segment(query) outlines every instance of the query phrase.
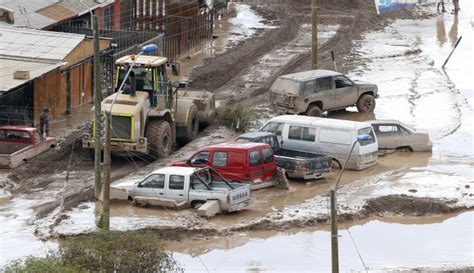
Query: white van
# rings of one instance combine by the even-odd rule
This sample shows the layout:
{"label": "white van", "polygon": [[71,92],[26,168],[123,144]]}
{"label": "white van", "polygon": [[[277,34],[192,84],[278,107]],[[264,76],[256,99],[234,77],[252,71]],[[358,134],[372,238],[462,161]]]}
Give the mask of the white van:
{"label": "white van", "polygon": [[313,117],[297,115],[284,115],[271,118],[259,131],[271,132],[276,134],[281,144],[281,147],[286,149],[321,154],[329,156],[341,167],[346,159],[352,145],[359,135],[367,135],[371,136],[371,140],[356,144],[346,167],[348,169],[361,170],[377,164],[378,148],[378,143],[372,127],[369,123],[334,119]]}

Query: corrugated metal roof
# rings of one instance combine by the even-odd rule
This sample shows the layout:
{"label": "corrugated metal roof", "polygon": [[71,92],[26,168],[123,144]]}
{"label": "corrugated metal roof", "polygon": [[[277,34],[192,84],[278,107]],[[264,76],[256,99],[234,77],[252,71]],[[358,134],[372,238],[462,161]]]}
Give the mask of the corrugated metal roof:
{"label": "corrugated metal roof", "polygon": [[0,55],[21,58],[36,58],[46,60],[51,60],[62,61],[85,37],[85,35],[36,30],[15,28],[11,27],[4,27],[0,26],[0,36],[2,37],[0,40]]}
{"label": "corrugated metal roof", "polygon": [[[63,65],[64,63],[60,62],[52,64],[48,63],[42,63],[26,61],[17,60],[3,59],[0,56],[0,95],[7,91],[12,89],[29,81]],[[17,79],[13,79],[13,73],[18,70],[27,71],[30,73],[29,79],[23,80]]]}
{"label": "corrugated metal roof", "polygon": [[61,21],[73,17],[81,15],[97,8],[103,6],[113,3],[114,0],[103,1],[89,0],[63,0],[53,4],[36,11],[40,14],[48,17],[57,21]]}
{"label": "corrugated metal roof", "polygon": [[56,22],[56,21],[40,14],[36,13],[37,10],[45,7],[57,2],[59,0],[0,0],[0,6],[5,7],[14,11],[14,26],[21,27],[26,27],[30,28],[41,29]]}

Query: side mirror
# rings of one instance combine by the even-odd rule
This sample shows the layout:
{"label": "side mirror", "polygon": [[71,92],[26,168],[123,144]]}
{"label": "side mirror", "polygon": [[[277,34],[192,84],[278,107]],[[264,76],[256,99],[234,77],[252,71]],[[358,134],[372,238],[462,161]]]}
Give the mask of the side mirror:
{"label": "side mirror", "polygon": [[180,72],[180,67],[179,63],[173,62],[171,65],[172,70],[172,74],[175,76],[179,76]]}
{"label": "side mirror", "polygon": [[191,165],[191,159],[187,159],[189,160],[186,160],[186,164],[189,165]]}
{"label": "side mirror", "polygon": [[137,184],[138,189],[139,188],[143,187],[142,183],[138,183],[140,184]]}

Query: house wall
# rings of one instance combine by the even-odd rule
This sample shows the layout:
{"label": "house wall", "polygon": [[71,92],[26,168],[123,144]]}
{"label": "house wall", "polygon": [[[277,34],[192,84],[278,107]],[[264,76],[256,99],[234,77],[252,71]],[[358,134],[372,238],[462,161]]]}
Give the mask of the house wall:
{"label": "house wall", "polygon": [[34,115],[35,125],[39,124],[39,117],[43,109],[47,107],[51,109],[50,116],[52,118],[57,118],[66,113],[67,107],[66,78],[66,73],[61,73],[60,69],[55,69],[35,79],[33,83],[34,87]]}
{"label": "house wall", "polygon": [[[88,58],[92,55],[93,55],[93,41],[92,39],[88,39],[86,38],[67,55],[64,60],[68,63],[65,67],[68,67],[75,64],[80,62]],[[110,40],[100,39],[99,42],[99,47],[101,51],[106,49],[110,47]]]}

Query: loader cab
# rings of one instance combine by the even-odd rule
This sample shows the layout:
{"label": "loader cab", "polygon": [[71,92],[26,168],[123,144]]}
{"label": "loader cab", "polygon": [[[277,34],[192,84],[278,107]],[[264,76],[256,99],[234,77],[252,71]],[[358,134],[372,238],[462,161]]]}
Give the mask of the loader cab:
{"label": "loader cab", "polygon": [[[150,104],[152,107],[156,107],[164,109],[169,108],[172,101],[171,87],[169,88],[167,73],[167,58],[154,56],[138,56],[133,67],[129,75],[125,80],[125,84],[122,91],[126,94],[134,95],[138,92],[147,92],[150,100]],[[116,65],[116,73],[115,78],[114,91],[117,92],[129,69],[133,61],[133,55],[128,55],[117,60]]]}

